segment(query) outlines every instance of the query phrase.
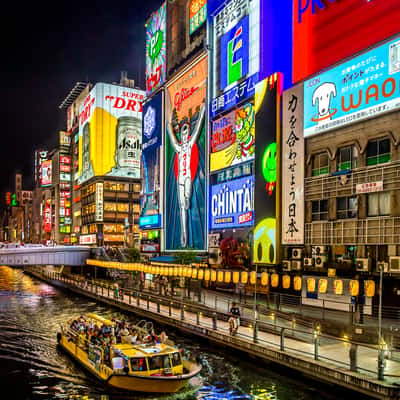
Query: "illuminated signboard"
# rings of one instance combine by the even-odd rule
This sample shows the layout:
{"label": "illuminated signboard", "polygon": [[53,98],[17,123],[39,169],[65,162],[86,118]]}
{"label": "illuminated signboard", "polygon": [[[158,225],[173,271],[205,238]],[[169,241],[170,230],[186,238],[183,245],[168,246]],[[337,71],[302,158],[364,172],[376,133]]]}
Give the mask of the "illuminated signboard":
{"label": "illuminated signboard", "polygon": [[155,11],[146,23],[146,93],[148,94],[154,92],[154,90],[165,82],[166,78],[166,3],[164,3],[159,10]]}
{"label": "illuminated signboard", "polygon": [[79,239],[79,243],[82,244],[96,244],[97,242],[96,234],[90,234],[86,235],[81,235]]}
{"label": "illuminated signboard", "polygon": [[35,180],[35,184],[40,184],[41,180],[41,167],[42,161],[47,160],[48,158],[48,151],[44,150],[36,150],[35,153],[34,167],[35,173],[35,177],[34,175]]}
{"label": "illuminated signboard", "polygon": [[43,160],[41,164],[41,185],[42,187],[49,186],[52,184],[52,160]]}
{"label": "illuminated signboard", "polygon": [[255,97],[256,125],[257,132],[256,137],[255,170],[255,218],[253,238],[253,262],[261,264],[275,264],[279,262],[278,240],[279,218],[277,206],[279,187],[278,175],[279,157],[279,135],[280,95],[282,78],[281,74],[274,74],[257,85]]}
{"label": "illuminated signboard", "polygon": [[60,158],[60,163],[66,164],[70,164],[71,162],[71,158],[68,156],[61,155]]}
{"label": "illuminated signboard", "polygon": [[253,199],[254,191],[254,176],[250,176],[229,181],[224,183],[211,186],[210,193],[210,229],[235,228],[245,227],[253,225],[254,219],[254,203]]}
{"label": "illuminated signboard", "polygon": [[139,218],[139,225],[140,229],[155,228],[160,227],[161,225],[161,215],[159,214],[155,214],[157,215],[150,215],[142,217]]}
{"label": "illuminated signboard", "polygon": [[60,173],[60,181],[70,181],[71,177],[71,175],[67,173],[61,172]]}
{"label": "illuminated signboard", "polygon": [[51,220],[51,200],[49,199],[46,200],[46,205],[44,209],[44,219],[43,217],[44,225],[44,231],[47,232],[51,232],[52,225]]}
{"label": "illuminated signboard", "polygon": [[189,7],[189,33],[191,34],[197,30],[207,19],[207,0],[191,0]]}
{"label": "illuminated signboard", "polygon": [[[142,148],[142,167],[141,171],[142,177],[142,191],[140,200],[141,206],[140,220],[144,219],[148,216],[154,216],[154,214],[160,214],[160,187],[161,171],[160,173],[161,159],[162,131],[162,107],[163,93],[161,92],[155,95],[147,102],[143,106],[143,125]],[[150,227],[161,227],[161,218],[158,218],[156,222],[151,222]],[[142,227],[147,224],[138,223]]]}
{"label": "illuminated signboard", "polygon": [[293,0],[294,15],[293,19],[294,23],[293,34],[294,45],[293,56],[293,81],[299,81],[351,56],[392,36],[399,33],[400,9],[398,0],[377,0],[373,1],[361,0],[331,0],[327,1],[315,0]]}
{"label": "illuminated signboard", "polygon": [[202,57],[175,78],[169,82],[166,93],[165,125],[167,133],[165,135],[165,187],[169,189],[165,191],[164,217],[165,227],[165,250],[175,250],[189,248],[199,250],[206,250],[206,223],[205,219],[206,203],[206,159],[205,135],[206,129],[205,112],[206,86],[208,70],[206,55]]}
{"label": "illuminated signboard", "polygon": [[317,134],[390,111],[400,107],[400,37],[386,43],[330,70],[309,80],[304,83],[304,136],[306,137]]}
{"label": "illuminated signboard", "polygon": [[239,164],[254,159],[255,143],[255,118],[254,101],[249,101],[244,105],[213,121],[212,124],[210,144],[210,172],[212,172]]}
{"label": "illuminated signboard", "polygon": [[95,203],[96,203],[95,217],[95,221],[98,222],[102,222],[103,220],[103,195],[104,191],[103,187],[103,183],[96,183]]}
{"label": "illuminated signboard", "polygon": [[142,104],[144,92],[139,90],[113,85],[97,83],[81,105],[81,109],[79,121],[79,160],[78,183],[81,184],[94,176],[110,176],[140,178],[140,163],[142,132]]}
{"label": "illuminated signboard", "polygon": [[64,146],[69,147],[71,143],[71,138],[70,133],[62,131],[60,131],[59,134],[59,140],[60,146]]}

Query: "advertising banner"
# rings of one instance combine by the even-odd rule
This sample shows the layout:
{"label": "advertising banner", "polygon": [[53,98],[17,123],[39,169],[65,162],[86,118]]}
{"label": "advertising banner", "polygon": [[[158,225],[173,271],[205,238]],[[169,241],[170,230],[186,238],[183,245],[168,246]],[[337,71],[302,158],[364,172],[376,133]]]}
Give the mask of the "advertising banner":
{"label": "advertising banner", "polygon": [[162,130],[163,128],[163,109],[162,105],[163,99],[163,93],[161,92],[155,95],[147,102],[143,106],[143,125],[142,148],[142,166],[141,170],[142,182],[141,205],[141,212],[138,225],[142,228],[149,223],[141,223],[149,218],[145,217],[152,217],[152,222],[150,227],[161,227],[160,195],[161,163]]}
{"label": "advertising banner", "polygon": [[41,186],[43,187],[50,186],[52,183],[52,160],[45,160],[41,162]]}
{"label": "advertising banner", "polygon": [[154,12],[146,23],[146,93],[147,95],[155,91],[155,89],[163,84],[166,79],[166,2],[160,8],[160,9]]}
{"label": "advertising banner", "polygon": [[255,180],[255,193],[254,197],[255,211],[253,254],[253,262],[259,264],[277,264],[279,260],[278,242],[279,216],[278,209],[279,193],[279,167],[280,163],[279,156],[280,145],[279,140],[280,103],[281,83],[282,76],[277,73],[257,84],[255,99],[256,125]]}
{"label": "advertising banner", "polygon": [[82,244],[86,245],[87,244],[96,244],[97,242],[96,234],[90,234],[86,235],[81,235],[79,239],[79,243]]}
{"label": "advertising banner", "polygon": [[254,159],[255,143],[255,117],[254,102],[250,101],[242,106],[237,108],[225,115],[213,121],[212,123],[210,143],[210,172],[214,172],[226,168]]}
{"label": "advertising banner", "polygon": [[303,85],[297,85],[297,86],[284,92],[282,101],[283,109],[282,152],[282,244],[290,245],[291,244],[304,244],[304,147],[303,124]]}
{"label": "advertising banner", "polygon": [[297,82],[374,45],[394,35],[399,32],[400,9],[398,0],[371,1],[361,0],[331,0],[327,1],[315,0],[293,0],[294,15],[293,20],[293,81]]}
{"label": "advertising banner", "polygon": [[36,150],[35,153],[34,166],[35,176],[34,174],[35,184],[37,185],[41,184],[41,168],[42,162],[48,159],[48,151],[46,150]]}
{"label": "advertising banner", "polygon": [[140,90],[114,85],[99,83],[95,86],[81,105],[79,121],[79,158],[78,183],[81,184],[94,176],[111,176],[135,178],[140,178],[140,164],[142,137],[142,103],[144,96],[144,92]]}
{"label": "advertising banner", "polygon": [[104,192],[103,183],[96,183],[95,201],[96,205],[95,214],[95,221],[98,222],[102,222],[103,220],[103,198]]}
{"label": "advertising banner", "polygon": [[189,33],[191,34],[197,30],[207,19],[207,0],[191,0],[189,6]]}
{"label": "advertising banner", "polygon": [[210,229],[239,228],[253,225],[254,219],[254,176],[250,176],[233,180],[224,183],[211,186],[210,191]]}
{"label": "advertising banner", "polygon": [[166,93],[165,124],[166,129],[165,142],[165,200],[164,218],[165,226],[165,250],[187,249],[206,250],[206,244],[206,164],[207,160],[205,143],[206,139],[205,106],[208,68],[206,55],[202,57],[169,83]]}
{"label": "advertising banner", "polygon": [[400,37],[384,44],[305,82],[304,87],[304,137],[314,135],[390,111],[400,107]]}
{"label": "advertising banner", "polygon": [[52,228],[52,224],[51,205],[51,200],[47,198],[43,213],[43,225],[44,231],[48,233],[51,232]]}

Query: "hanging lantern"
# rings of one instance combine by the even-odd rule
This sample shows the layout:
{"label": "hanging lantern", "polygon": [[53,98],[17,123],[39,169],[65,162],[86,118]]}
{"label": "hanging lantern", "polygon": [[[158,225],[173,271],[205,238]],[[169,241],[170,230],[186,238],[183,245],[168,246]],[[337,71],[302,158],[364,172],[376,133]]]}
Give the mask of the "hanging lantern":
{"label": "hanging lantern", "polygon": [[302,289],[302,278],[299,276],[295,276],[294,279],[294,290],[299,291]]}
{"label": "hanging lantern", "polygon": [[198,270],[198,274],[197,278],[200,280],[203,280],[204,278],[204,270],[203,268],[199,268]]}
{"label": "hanging lantern", "polygon": [[240,276],[240,272],[238,271],[234,271],[232,275],[232,277],[233,283],[237,284],[239,282]]}
{"label": "hanging lantern", "polygon": [[251,271],[250,274],[250,284],[255,285],[256,283],[257,278],[257,274],[256,271]]}
{"label": "hanging lantern", "polygon": [[190,267],[187,267],[186,273],[186,277],[189,278],[191,278],[192,274],[192,270],[193,268],[189,266]]}
{"label": "hanging lantern", "polygon": [[262,272],[261,275],[261,285],[266,286],[268,285],[269,274],[266,272]]}
{"label": "hanging lantern", "polygon": [[334,293],[337,295],[342,295],[343,293],[343,281],[338,279],[339,280],[334,280]]}
{"label": "hanging lantern", "polygon": [[307,279],[307,291],[311,293],[315,292],[316,287],[316,283],[314,278],[310,277],[308,278]]}
{"label": "hanging lantern", "polygon": [[224,271],[220,270],[218,270],[217,275],[217,281],[219,282],[223,282],[224,278]]}
{"label": "hanging lantern", "polygon": [[359,292],[359,281],[357,280],[350,280],[349,285],[349,289],[351,297],[352,296],[358,296]]}
{"label": "hanging lantern", "polygon": [[158,265],[155,269],[155,273],[156,275],[160,275],[160,273],[161,267],[159,266]]}
{"label": "hanging lantern", "polygon": [[204,279],[205,281],[209,281],[210,279],[210,270],[208,269],[206,269],[204,273]]}
{"label": "hanging lantern", "polygon": [[375,294],[375,282],[372,280],[367,280],[364,282],[365,292],[366,296],[369,297],[373,297]]}
{"label": "hanging lantern", "polygon": [[327,292],[327,289],[328,283],[327,279],[323,278],[320,278],[318,282],[318,291],[323,294]]}
{"label": "hanging lantern", "polygon": [[225,275],[224,280],[225,283],[230,283],[231,281],[232,272],[230,271],[225,271]]}
{"label": "hanging lantern", "polygon": [[214,282],[217,280],[217,272],[215,270],[211,270],[211,274],[210,279],[213,283]]}
{"label": "hanging lantern", "polygon": [[275,273],[271,275],[271,286],[274,287],[278,287],[279,283],[279,275]]}
{"label": "hanging lantern", "polygon": [[246,271],[242,271],[241,276],[241,283],[243,284],[247,284],[248,280],[248,272]]}
{"label": "hanging lantern", "polygon": [[284,275],[282,278],[282,285],[283,289],[288,289],[290,288],[290,284],[291,280],[289,275]]}
{"label": "hanging lantern", "polygon": [[178,276],[178,274],[179,268],[176,266],[174,266],[173,269],[173,276],[176,276],[174,277]]}
{"label": "hanging lantern", "polygon": [[191,275],[192,279],[197,279],[198,272],[197,268],[192,268],[192,273]]}

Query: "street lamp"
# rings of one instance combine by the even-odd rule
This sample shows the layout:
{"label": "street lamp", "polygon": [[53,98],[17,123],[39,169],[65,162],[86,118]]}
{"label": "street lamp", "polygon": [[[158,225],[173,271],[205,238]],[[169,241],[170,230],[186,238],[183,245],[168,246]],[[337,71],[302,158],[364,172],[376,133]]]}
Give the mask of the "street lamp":
{"label": "street lamp", "polygon": [[378,380],[384,380],[384,352],[382,340],[382,302],[383,280],[383,263],[380,263],[378,268],[379,268],[380,277],[379,284],[379,298],[378,321]]}

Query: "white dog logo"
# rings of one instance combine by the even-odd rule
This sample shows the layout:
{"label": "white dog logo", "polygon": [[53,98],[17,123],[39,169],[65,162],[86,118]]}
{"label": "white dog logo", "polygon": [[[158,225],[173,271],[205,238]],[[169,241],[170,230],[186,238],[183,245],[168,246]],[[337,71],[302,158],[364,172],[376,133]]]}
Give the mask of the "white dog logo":
{"label": "white dog logo", "polygon": [[315,106],[318,101],[318,114],[312,117],[312,121],[316,122],[319,124],[323,123],[327,119],[331,120],[332,116],[337,112],[337,108],[331,108],[330,105],[332,97],[336,97],[336,85],[331,82],[325,82],[316,88],[313,93],[312,101],[312,105]]}

